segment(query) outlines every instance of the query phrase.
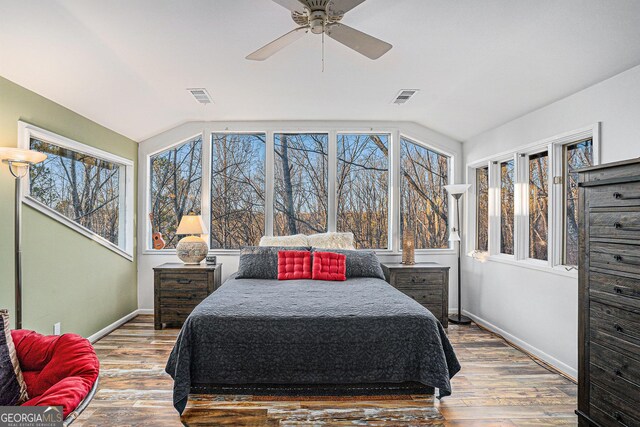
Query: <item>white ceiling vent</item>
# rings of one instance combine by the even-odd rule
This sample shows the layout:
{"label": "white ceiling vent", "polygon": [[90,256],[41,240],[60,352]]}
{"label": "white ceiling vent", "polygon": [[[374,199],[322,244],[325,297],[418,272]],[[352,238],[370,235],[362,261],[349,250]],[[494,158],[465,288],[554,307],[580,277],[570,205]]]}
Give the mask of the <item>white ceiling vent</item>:
{"label": "white ceiling vent", "polygon": [[202,104],[207,104],[212,103],[212,100],[208,92],[205,88],[188,88],[187,90],[191,93],[196,100],[198,102]]}
{"label": "white ceiling vent", "polygon": [[419,90],[417,89],[405,89],[400,91],[393,101],[394,104],[400,105],[405,103],[416,94]]}

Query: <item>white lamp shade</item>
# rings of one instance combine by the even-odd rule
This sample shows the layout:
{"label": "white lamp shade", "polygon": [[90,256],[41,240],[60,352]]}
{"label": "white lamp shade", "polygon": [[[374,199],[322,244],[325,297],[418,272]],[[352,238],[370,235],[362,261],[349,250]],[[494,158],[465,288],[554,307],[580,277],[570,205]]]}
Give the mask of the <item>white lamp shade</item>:
{"label": "white lamp shade", "polygon": [[0,160],[13,161],[11,162],[30,164],[35,164],[39,163],[43,161],[47,158],[47,155],[43,153],[37,151],[26,149],[10,147],[0,147]]}
{"label": "white lamp shade", "polygon": [[447,185],[444,187],[447,192],[451,195],[457,195],[465,193],[471,186],[470,184],[453,184],[451,185]]}
{"label": "white lamp shade", "polygon": [[184,215],[181,220],[177,230],[176,231],[176,235],[197,235],[206,234],[205,228],[204,224],[200,215]]}
{"label": "white lamp shade", "polygon": [[461,239],[459,234],[457,230],[456,229],[452,229],[448,240],[451,242],[460,241]]}

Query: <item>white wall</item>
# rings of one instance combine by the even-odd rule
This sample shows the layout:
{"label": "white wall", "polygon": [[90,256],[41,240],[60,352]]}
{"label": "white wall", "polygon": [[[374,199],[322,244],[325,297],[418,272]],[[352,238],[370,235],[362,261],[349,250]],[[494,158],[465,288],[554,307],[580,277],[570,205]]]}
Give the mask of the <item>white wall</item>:
{"label": "white wall", "polygon": [[[274,121],[270,122],[189,122],[169,130],[140,143],[138,156],[139,164],[138,218],[145,219],[139,222],[138,233],[138,301],[140,309],[153,309],[153,268],[165,262],[180,262],[175,254],[162,254],[152,250],[145,250],[148,239],[148,215],[147,208],[149,155],[190,137],[201,133],[242,131],[257,132],[267,132],[268,135],[273,132],[320,131],[387,132],[392,134],[392,138],[397,139],[401,134],[414,140],[425,144],[452,156],[452,166],[456,183],[461,182],[463,176],[460,161],[462,150],[461,143],[422,126],[409,122],[365,122],[343,121],[326,122],[310,121],[306,122],[298,121],[290,122]],[[449,307],[457,307],[457,274],[456,270],[457,258],[454,250],[435,250],[416,254],[416,260],[436,262],[450,267]],[[238,253],[226,253],[222,251],[215,251],[219,263],[223,263],[223,280],[238,269]],[[379,256],[382,261],[400,262],[401,254],[396,251]],[[204,185],[206,192],[208,186]],[[450,215],[454,213],[451,208]]]}
{"label": "white wall", "polygon": [[[492,261],[482,264],[466,256],[463,262],[463,311],[565,372],[576,377],[577,359],[577,275],[563,274]],[[464,165],[495,154],[596,123],[601,122],[600,156],[601,164],[640,156],[640,65],[561,100],[470,139],[463,144]]]}

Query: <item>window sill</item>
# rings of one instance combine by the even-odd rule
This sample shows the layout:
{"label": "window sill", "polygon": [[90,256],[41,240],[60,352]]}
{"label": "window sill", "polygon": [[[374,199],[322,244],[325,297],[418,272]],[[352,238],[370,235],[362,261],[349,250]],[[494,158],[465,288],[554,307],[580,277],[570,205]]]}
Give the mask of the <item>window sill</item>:
{"label": "window sill", "polygon": [[[517,260],[512,256],[504,255],[491,255],[486,258],[487,261],[492,262],[496,262],[515,266],[539,271],[576,279],[578,278],[578,269],[573,269],[567,270],[568,267],[562,266],[557,266],[551,267],[546,262],[533,259]],[[472,256],[467,255],[468,257],[473,259]]]}
{"label": "window sill", "polygon": [[26,194],[22,201],[24,204],[53,219],[81,234],[93,241],[112,251],[121,256],[129,261],[133,262],[133,254],[126,251],[93,232],[69,219],[63,215],[41,203]]}

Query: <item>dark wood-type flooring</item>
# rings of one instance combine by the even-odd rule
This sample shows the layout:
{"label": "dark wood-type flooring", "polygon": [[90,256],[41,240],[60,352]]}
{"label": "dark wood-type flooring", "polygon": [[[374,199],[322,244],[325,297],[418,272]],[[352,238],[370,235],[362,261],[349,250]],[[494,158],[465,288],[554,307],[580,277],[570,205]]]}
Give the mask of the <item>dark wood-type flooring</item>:
{"label": "dark wood-type flooring", "polygon": [[172,380],[163,370],[178,331],[174,329],[154,331],[152,316],[143,315],[137,317],[94,344],[101,363],[100,387],[92,403],[73,425],[79,426],[178,426],[182,424],[193,426],[408,426],[432,425],[455,426],[515,426],[578,425],[573,412],[576,406],[576,385],[567,379],[539,365],[522,352],[508,345],[504,340],[474,325],[469,327],[449,325],[449,335],[463,368],[453,379],[453,394],[441,401],[426,395],[379,399],[368,397],[341,398],[273,399],[248,396],[192,396],[181,420],[172,405]]}

